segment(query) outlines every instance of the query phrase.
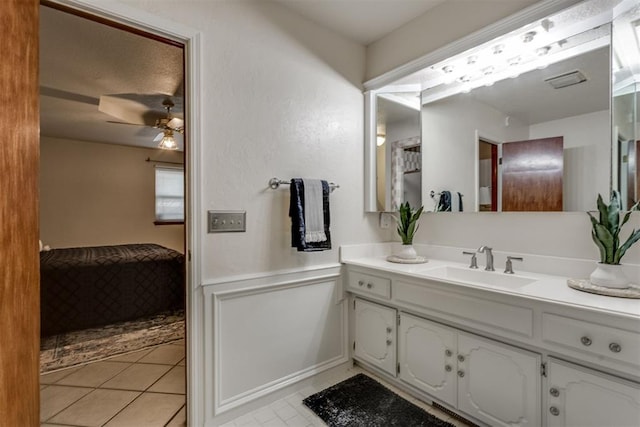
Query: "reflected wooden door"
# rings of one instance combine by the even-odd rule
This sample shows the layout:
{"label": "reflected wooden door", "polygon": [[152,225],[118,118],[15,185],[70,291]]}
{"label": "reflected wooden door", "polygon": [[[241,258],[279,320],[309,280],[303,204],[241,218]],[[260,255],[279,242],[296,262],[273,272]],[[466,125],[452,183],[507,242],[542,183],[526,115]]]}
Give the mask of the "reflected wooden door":
{"label": "reflected wooden door", "polygon": [[0,50],[3,54],[0,70],[0,86],[2,90],[0,109],[0,128],[3,132],[0,147],[0,426],[39,426],[39,301],[38,212],[39,123],[38,84],[38,27],[39,5],[37,0],[11,0],[2,2]]}
{"label": "reflected wooden door", "polygon": [[548,138],[504,143],[502,147],[502,211],[563,211],[563,137]]}

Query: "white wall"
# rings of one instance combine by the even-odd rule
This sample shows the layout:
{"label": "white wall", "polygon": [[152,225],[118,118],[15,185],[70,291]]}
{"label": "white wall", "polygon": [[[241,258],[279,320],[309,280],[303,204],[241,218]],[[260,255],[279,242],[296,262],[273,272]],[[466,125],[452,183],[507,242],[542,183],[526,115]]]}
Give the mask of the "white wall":
{"label": "white wall", "polygon": [[595,202],[599,193],[606,199],[609,193],[611,162],[611,123],[609,110],[597,112],[541,123],[530,126],[529,139],[563,136],[564,146],[563,206],[564,211],[584,211],[596,208]]}
{"label": "white wall", "polygon": [[[204,265],[202,275],[204,282],[227,276],[308,266],[338,261],[338,248],[341,243],[374,241],[379,238],[375,218],[365,218],[363,208],[363,97],[360,86],[364,76],[365,48],[328,31],[273,2],[255,1],[164,1],[161,8],[155,0],[125,0],[129,4],[201,31],[203,36],[202,109],[204,139],[201,160],[203,167],[201,202],[203,209],[242,209],[247,211],[247,233],[207,234],[202,223]],[[288,217],[288,185],[276,191],[267,189],[270,177],[285,179],[296,177],[324,178],[342,186],[331,196],[333,251],[300,254],[290,247],[290,221]]]}
{"label": "white wall", "polygon": [[512,118],[509,122],[509,126],[505,126],[505,114],[485,104],[477,102],[470,96],[460,95],[424,105],[422,109],[422,134],[423,168],[422,179],[424,208],[433,212],[437,199],[429,199],[430,190],[436,193],[446,190],[463,193],[464,211],[474,211],[477,206],[477,165],[478,154],[476,146],[477,135],[495,142],[501,142],[526,139],[528,128]]}
{"label": "white wall", "polygon": [[[202,283],[194,283],[195,310],[205,309],[191,330],[205,332],[192,338],[190,348],[195,352],[190,377],[196,388],[191,403],[196,410],[193,425],[221,423],[237,413],[220,403],[222,386],[225,399],[248,403],[266,390],[273,391],[313,374],[315,367],[330,367],[331,360],[347,360],[346,348],[342,348],[339,359],[330,350],[315,357],[299,353],[281,359],[277,350],[261,348],[247,329],[237,329],[237,340],[245,338],[248,345],[238,354],[213,346],[222,332],[233,330],[235,317],[228,310],[214,313],[213,306],[204,303],[204,293],[212,294],[223,288],[237,289],[243,285],[242,277],[260,277],[252,286],[265,291],[259,302],[272,326],[288,320],[291,314],[280,311],[281,304],[322,309],[317,303],[317,288],[304,273],[324,265],[338,265],[338,246],[346,243],[379,241],[384,234],[377,227],[377,215],[364,215],[363,140],[364,105],[361,84],[364,78],[365,48],[328,31],[273,2],[243,1],[125,0],[126,4],[200,31],[202,36],[202,87],[196,88],[202,96],[201,194],[196,194],[203,211],[214,209],[241,209],[247,211],[247,233],[206,234],[205,223],[194,225],[202,240],[200,255],[202,261]],[[324,178],[341,185],[331,196],[331,230],[334,249],[325,252],[299,253],[290,247],[289,191],[286,185],[275,191],[267,188],[271,177],[283,179],[302,177]],[[346,323],[332,310],[328,318],[312,312],[316,319],[326,319],[316,324],[312,344],[307,335],[299,333],[287,335],[290,348],[311,349],[329,332],[334,334],[337,328],[346,338]],[[240,369],[233,357],[242,358],[245,378],[233,385],[214,375],[214,369]],[[267,283],[286,270],[288,286],[300,287],[296,292],[269,291]],[[271,383],[259,385],[249,380],[252,374],[271,369],[283,376],[278,378],[255,377]],[[252,313],[250,299],[239,306],[247,316]],[[346,303],[340,300],[333,302],[341,307]],[[230,343],[222,337],[221,346]],[[335,277],[333,287],[340,284]],[[241,293],[238,298],[250,298]]]}
{"label": "white wall", "polygon": [[366,80],[371,79],[444,46],[501,19],[509,16],[537,2],[539,0],[458,0],[447,1],[431,9],[426,13],[418,17],[381,39],[370,44],[367,48]]}
{"label": "white wall", "polygon": [[43,242],[53,248],[111,245],[134,243],[156,243],[184,253],[184,225],[155,225],[155,165],[144,160],[149,157],[175,162],[182,161],[182,153],[174,152],[159,153],[156,149],[143,148],[42,137],[40,147],[40,235]]}

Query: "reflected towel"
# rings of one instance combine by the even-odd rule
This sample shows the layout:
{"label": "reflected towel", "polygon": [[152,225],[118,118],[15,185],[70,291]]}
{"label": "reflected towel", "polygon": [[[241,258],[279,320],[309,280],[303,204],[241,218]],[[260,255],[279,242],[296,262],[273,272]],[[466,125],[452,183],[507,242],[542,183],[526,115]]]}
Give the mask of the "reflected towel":
{"label": "reflected towel", "polygon": [[326,241],[326,235],[324,229],[323,198],[322,181],[313,179],[303,179],[304,195],[305,243],[313,243]]}
{"label": "reflected towel", "polygon": [[461,212],[463,211],[463,207],[462,194],[459,192],[455,192],[457,193],[452,193],[451,200],[451,211],[454,212]]}
{"label": "reflected towel", "polygon": [[443,190],[445,191],[441,191],[438,206],[438,211],[443,212],[451,211],[451,192],[449,191]]}
{"label": "reflected towel", "polygon": [[321,181],[322,185],[322,205],[324,229],[326,240],[321,242],[306,242],[305,237],[305,196],[304,183],[301,178],[295,178],[291,180],[290,191],[290,206],[289,213],[292,223],[291,238],[293,247],[297,248],[297,250],[306,252],[319,251],[331,249],[330,220],[329,196],[330,190],[327,181]]}

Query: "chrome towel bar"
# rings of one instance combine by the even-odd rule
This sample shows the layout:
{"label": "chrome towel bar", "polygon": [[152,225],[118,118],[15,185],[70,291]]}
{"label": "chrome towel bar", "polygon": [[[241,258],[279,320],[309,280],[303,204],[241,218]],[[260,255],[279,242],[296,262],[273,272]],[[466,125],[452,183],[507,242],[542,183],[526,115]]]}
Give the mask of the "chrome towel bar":
{"label": "chrome towel bar", "polygon": [[[279,179],[274,177],[269,180],[269,186],[271,189],[275,189],[279,188],[280,185],[290,185],[290,181],[282,180]],[[332,193],[335,189],[340,187],[339,185],[332,182],[329,183],[330,190]]]}

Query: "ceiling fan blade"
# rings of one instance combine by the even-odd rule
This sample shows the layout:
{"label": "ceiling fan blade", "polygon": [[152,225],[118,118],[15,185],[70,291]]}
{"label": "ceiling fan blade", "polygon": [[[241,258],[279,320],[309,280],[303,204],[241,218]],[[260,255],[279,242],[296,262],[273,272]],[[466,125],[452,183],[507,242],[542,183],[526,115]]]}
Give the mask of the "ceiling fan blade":
{"label": "ceiling fan blade", "polygon": [[140,100],[111,95],[102,95],[99,101],[98,110],[122,121],[134,124],[149,126],[153,126],[156,120],[166,116],[166,112],[162,111],[155,111]]}
{"label": "ceiling fan blade", "polygon": [[165,137],[164,132],[160,132],[153,140],[153,142],[159,142]]}
{"label": "ceiling fan blade", "polygon": [[135,126],[147,126],[143,124],[134,123],[131,123],[118,121],[114,121],[108,120],[107,123],[116,124],[126,125]]}
{"label": "ceiling fan blade", "polygon": [[167,124],[168,127],[174,130],[181,130],[184,126],[184,120],[180,119],[181,118],[173,117]]}

